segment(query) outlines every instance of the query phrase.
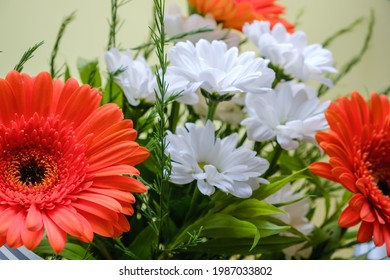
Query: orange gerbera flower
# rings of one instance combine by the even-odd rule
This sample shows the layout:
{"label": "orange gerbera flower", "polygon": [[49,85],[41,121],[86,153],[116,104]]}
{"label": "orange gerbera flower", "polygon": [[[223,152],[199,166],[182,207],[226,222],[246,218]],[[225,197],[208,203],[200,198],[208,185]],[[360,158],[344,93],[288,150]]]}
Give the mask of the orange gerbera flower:
{"label": "orange gerbera flower", "polygon": [[95,233],[109,237],[116,237],[131,228],[124,214],[132,216],[135,199],[131,192],[146,192],[146,187],[136,179],[122,175],[127,174],[139,175],[139,171],[132,166],[148,158],[148,150],[135,143],[136,133],[130,120],[124,120],[121,110],[115,104],[109,104],[99,107],[101,96],[97,89],[92,89],[87,85],[80,86],[75,79],[70,79],[65,83],[59,80],[52,81],[50,74],[44,72],[33,77],[13,71],[4,79],[0,79],[0,191],[0,246],[6,243],[13,248],[23,245],[29,249],[33,249],[38,246],[45,232],[54,251],[58,253],[64,249],[67,233],[85,242],[91,242]]}
{"label": "orange gerbera flower", "polygon": [[354,194],[348,205],[339,218],[340,227],[351,227],[361,222],[357,237],[358,242],[366,242],[373,239],[376,246],[386,245],[388,255],[390,256],[390,101],[385,95],[372,94],[370,101],[366,103],[358,93],[354,92],[350,98],[340,98],[337,103],[332,103],[325,113],[331,130],[325,132],[321,132],[316,135],[317,141],[330,158],[328,163],[315,162],[310,166],[310,170],[314,173],[325,178],[338,182]]}
{"label": "orange gerbera flower", "polygon": [[288,31],[292,32],[294,29],[294,25],[286,20],[280,18],[286,8],[280,5],[276,5],[274,0],[188,0],[189,4],[198,12],[202,14],[212,14],[217,21],[223,23],[224,27],[241,30],[244,24],[253,22],[255,20],[262,20],[269,21],[272,26],[279,22],[283,24]]}

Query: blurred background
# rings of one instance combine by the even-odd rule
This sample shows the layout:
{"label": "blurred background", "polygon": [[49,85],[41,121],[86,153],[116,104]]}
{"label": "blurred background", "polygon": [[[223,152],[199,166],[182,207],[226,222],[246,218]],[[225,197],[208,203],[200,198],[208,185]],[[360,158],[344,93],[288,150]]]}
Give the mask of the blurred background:
{"label": "blurred background", "polygon": [[[63,19],[76,10],[75,20],[69,24],[62,39],[56,63],[58,67],[65,62],[69,64],[73,76],[77,77],[76,62],[79,57],[87,59],[99,59],[101,63],[101,69],[106,70],[102,59],[108,43],[108,22],[110,15],[110,0],[0,0],[0,32],[1,36],[0,47],[0,76],[4,77],[15,65],[27,49],[40,41],[44,41],[44,45],[38,49],[31,60],[26,64],[24,71],[32,75],[44,70],[49,70],[50,54],[54,44],[57,33]],[[330,36],[349,25],[359,18],[363,18],[362,22],[351,32],[338,39],[328,47],[333,53],[336,68],[340,68],[345,63],[360,52],[367,32],[369,19],[371,10],[375,15],[375,25],[372,40],[361,62],[342,80],[330,92],[332,97],[348,94],[355,89],[364,94],[373,91],[382,91],[390,87],[390,0],[280,0],[276,2],[286,7],[285,18],[298,24],[296,30],[302,30],[307,34],[309,43],[322,43]],[[152,16],[152,0],[132,0],[119,10],[120,18],[125,21],[118,34],[117,40],[122,48],[131,48],[142,44],[148,37],[148,26],[151,22]],[[171,3],[177,3],[182,7],[183,13],[187,11],[186,0],[167,0],[167,6]]]}

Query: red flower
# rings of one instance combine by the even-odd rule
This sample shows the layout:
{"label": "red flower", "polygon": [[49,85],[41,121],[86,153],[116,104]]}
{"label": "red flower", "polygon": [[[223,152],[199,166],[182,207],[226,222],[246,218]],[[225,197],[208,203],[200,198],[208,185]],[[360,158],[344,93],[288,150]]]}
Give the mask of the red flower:
{"label": "red flower", "polygon": [[145,186],[134,178],[123,176],[125,174],[139,175],[139,171],[132,166],[148,158],[148,151],[134,142],[137,132],[133,129],[131,120],[124,120],[121,110],[115,104],[109,104],[99,107],[101,96],[97,89],[92,89],[87,85],[79,86],[76,80],[70,79],[65,83],[59,80],[52,81],[51,76],[45,72],[33,77],[13,71],[4,79],[0,79],[0,103],[2,107],[0,111],[0,245],[6,243],[13,248],[23,245],[29,249],[33,249],[38,246],[45,232],[54,251],[58,253],[64,249],[67,233],[85,242],[91,242],[95,233],[109,237],[118,237],[122,232],[130,230],[130,226],[124,214],[132,216],[135,199],[131,192],[146,192]]}
{"label": "red flower", "polygon": [[316,136],[318,143],[329,156],[329,163],[314,162],[309,169],[314,173],[325,178],[341,183],[346,189],[354,193],[348,205],[339,218],[340,227],[351,227],[361,222],[357,237],[358,242],[366,242],[373,239],[376,246],[386,245],[388,255],[390,256],[390,101],[385,95],[372,94],[370,101],[366,103],[358,93],[354,91],[350,99],[340,98],[337,103],[332,103],[325,114],[331,129],[326,132],[320,132]]}
{"label": "red flower", "polygon": [[262,20],[269,21],[273,27],[278,22],[283,24],[290,33],[294,30],[294,25],[286,20],[280,18],[286,8],[280,5],[276,5],[274,0],[188,0],[189,4],[193,6],[198,13],[205,14],[212,14],[216,20],[223,23],[224,27],[241,30],[245,23],[251,23],[255,20]]}

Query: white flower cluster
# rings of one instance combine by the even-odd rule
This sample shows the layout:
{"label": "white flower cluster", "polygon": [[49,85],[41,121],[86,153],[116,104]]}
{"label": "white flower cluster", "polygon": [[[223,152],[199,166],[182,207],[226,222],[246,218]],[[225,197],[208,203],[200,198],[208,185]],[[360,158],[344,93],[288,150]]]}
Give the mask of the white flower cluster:
{"label": "white flower cluster", "polygon": [[[183,16],[177,7],[172,7],[165,17],[168,35],[172,36],[205,27],[214,29],[209,32],[184,36],[168,50],[169,65],[165,75],[168,94],[178,94],[177,102],[193,106],[200,116],[204,115],[211,98],[216,98],[220,105],[220,109],[216,111],[217,119],[244,126],[249,140],[258,142],[275,141],[285,150],[295,150],[303,140],[316,144],[314,133],[328,128],[324,113],[330,102],[321,103],[315,90],[303,83],[313,79],[331,87],[331,81],[324,74],[336,72],[331,52],[318,44],[308,45],[305,33],[299,31],[289,34],[282,24],[277,24],[271,30],[269,22],[256,21],[243,27],[243,32],[259,49],[260,56],[250,51],[241,52],[234,42],[238,41],[226,33],[225,40],[216,40],[227,31],[221,28],[209,14],[204,17],[199,15]],[[171,181],[178,184],[186,184],[195,180],[201,192],[210,196],[216,188],[239,197],[248,197],[261,181],[259,177],[265,170],[268,164],[265,160],[257,157],[255,152],[242,147],[236,148],[237,133],[222,139],[216,138],[213,123],[207,122],[204,128],[188,122],[184,127],[178,127],[176,132],[168,132],[167,139],[169,145],[166,151],[171,157],[173,164]],[[150,67],[142,57],[132,59],[129,52],[123,52],[113,49],[106,53],[106,60],[110,73],[120,71],[114,78],[123,90],[130,104],[136,107],[142,99],[153,102],[155,93],[160,94]],[[270,66],[282,69],[285,76],[295,80],[275,82],[276,73]]]}
{"label": "white flower cluster", "polygon": [[329,50],[325,49],[319,44],[307,45],[307,37],[305,33],[301,31],[297,31],[292,34],[288,33],[286,29],[282,24],[278,23],[271,29],[269,22],[263,21],[254,21],[253,23],[244,25],[243,30],[244,34],[258,47],[260,55],[270,60],[273,65],[283,68],[284,73],[305,82],[312,80],[316,80],[330,87],[332,84],[330,80],[324,77],[324,73],[334,73],[337,71],[333,66],[333,59],[332,54]]}

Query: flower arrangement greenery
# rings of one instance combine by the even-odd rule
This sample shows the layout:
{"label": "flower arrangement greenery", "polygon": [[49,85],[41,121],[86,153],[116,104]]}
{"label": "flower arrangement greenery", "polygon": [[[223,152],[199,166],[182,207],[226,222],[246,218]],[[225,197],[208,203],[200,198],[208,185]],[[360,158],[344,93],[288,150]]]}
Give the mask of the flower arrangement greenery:
{"label": "flower arrangement greenery", "polygon": [[[390,102],[385,94],[373,93],[367,102],[358,92],[334,101],[326,100],[327,90],[338,83],[363,56],[371,39],[374,17],[372,13],[361,53],[339,69],[334,68],[333,55],[326,47],[361,22],[355,22],[321,44],[309,44],[305,33],[283,18],[284,7],[269,0],[188,0],[189,15],[183,15],[177,6],[165,7],[165,0],[155,0],[149,41],[135,48],[119,49],[115,38],[120,24],[118,11],[127,1],[111,0],[111,18],[108,45],[104,58],[107,69],[102,71],[96,60],[78,62],[79,80],[70,76],[68,65],[56,68],[56,58],[62,37],[74,14],[63,20],[50,60],[50,70],[33,77],[23,73],[23,67],[42,43],[37,44],[27,51],[13,71],[0,81],[0,97],[4,108],[0,112],[1,177],[0,182],[0,244],[15,248],[22,246],[47,259],[333,259],[341,251],[372,240],[376,246],[385,246],[390,256],[390,173],[388,155],[390,151]],[[368,250],[358,255],[351,253],[344,258],[366,258]],[[257,51],[242,51],[241,44],[251,44]],[[319,224],[313,221],[318,212],[322,215]]]}

